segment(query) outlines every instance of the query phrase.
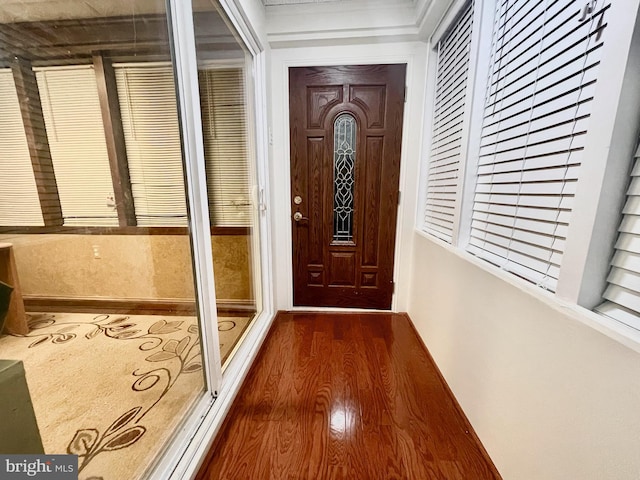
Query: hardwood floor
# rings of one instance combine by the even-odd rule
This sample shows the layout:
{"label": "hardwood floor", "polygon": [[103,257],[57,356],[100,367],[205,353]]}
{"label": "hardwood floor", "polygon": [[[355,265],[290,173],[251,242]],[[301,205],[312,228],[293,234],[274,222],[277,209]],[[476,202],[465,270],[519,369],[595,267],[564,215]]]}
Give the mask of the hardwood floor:
{"label": "hardwood floor", "polygon": [[197,477],[201,480],[226,479],[406,479],[479,480],[500,478],[444,382],[406,315],[394,314],[374,314],[280,313]]}

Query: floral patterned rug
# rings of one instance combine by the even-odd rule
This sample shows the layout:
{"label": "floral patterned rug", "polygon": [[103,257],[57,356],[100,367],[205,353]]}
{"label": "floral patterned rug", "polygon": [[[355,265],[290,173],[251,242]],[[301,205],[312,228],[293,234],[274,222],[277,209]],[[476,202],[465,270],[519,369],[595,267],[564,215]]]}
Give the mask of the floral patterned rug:
{"label": "floral patterned rug", "polygon": [[[23,360],[31,397],[45,452],[52,454],[70,453],[79,455],[79,480],[119,480],[140,478],[151,465],[193,404],[203,394],[204,382],[201,360],[199,331],[195,317],[149,315],[29,314],[30,333],[25,336],[6,335],[0,338],[0,359]],[[222,358],[226,357],[251,319],[238,317],[224,317],[218,319]]]}

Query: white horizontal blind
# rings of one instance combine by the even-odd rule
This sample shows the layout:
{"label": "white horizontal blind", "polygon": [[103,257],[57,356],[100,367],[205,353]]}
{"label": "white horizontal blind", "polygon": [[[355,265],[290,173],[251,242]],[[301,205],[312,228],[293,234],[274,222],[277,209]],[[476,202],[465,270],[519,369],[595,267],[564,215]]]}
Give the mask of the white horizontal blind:
{"label": "white horizontal blind", "polygon": [[0,69],[0,220],[0,226],[42,226],[44,223],[26,136],[23,124],[19,102],[11,69]]}
{"label": "white horizontal blind", "polygon": [[138,226],[187,226],[187,215],[182,156],[173,70],[169,64],[133,65],[114,65],[125,140],[133,198],[137,222]]}
{"label": "white horizontal blind", "polygon": [[602,33],[607,22],[603,21],[610,4],[601,0],[586,3],[593,7],[592,11],[585,11],[585,3],[568,0],[547,0],[536,2],[524,0],[499,0],[497,6],[493,39],[491,69],[485,107],[474,201],[471,236],[468,251],[547,289],[555,291],[589,120],[602,48]]}
{"label": "white horizontal blind", "polygon": [[218,68],[199,71],[199,77],[208,191],[212,225],[219,226],[249,226],[251,218],[251,202],[249,182],[250,175],[247,142],[247,119],[245,103],[244,74],[242,68]]}
{"label": "white horizontal blind", "polygon": [[426,199],[423,230],[450,243],[452,239],[457,203],[459,184],[459,174],[463,142],[464,123],[473,15],[473,7],[470,1],[451,29],[437,45],[438,51],[431,148],[428,166]]}
{"label": "white horizontal blind", "polygon": [[640,147],[636,155],[635,164],[631,174],[631,181],[627,193],[627,199],[623,211],[623,217],[619,230],[619,235],[615,245],[615,250],[611,265],[611,269],[607,279],[608,285],[603,296],[606,301],[595,310],[640,330]]}
{"label": "white horizontal blind", "polygon": [[113,196],[112,181],[94,70],[92,66],[74,67],[56,67],[37,69],[36,75],[51,154],[65,226],[118,226],[117,209],[109,205],[108,198]]}

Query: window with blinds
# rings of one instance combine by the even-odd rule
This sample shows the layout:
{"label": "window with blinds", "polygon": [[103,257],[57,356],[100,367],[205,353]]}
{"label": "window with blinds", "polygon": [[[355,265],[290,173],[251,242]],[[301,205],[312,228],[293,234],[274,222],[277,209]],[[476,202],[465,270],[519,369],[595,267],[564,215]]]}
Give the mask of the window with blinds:
{"label": "window with blinds", "polygon": [[107,150],[94,70],[92,66],[74,66],[72,67],[51,67],[36,69],[36,76],[41,99],[44,118],[65,226],[118,226],[117,212],[108,199],[114,196]]}
{"label": "window with blinds", "polygon": [[551,291],[555,291],[588,126],[602,46],[602,35],[607,23],[603,20],[611,3],[600,0],[584,4],[569,0],[546,0],[538,2],[523,0],[502,0],[497,3],[488,87],[486,99],[473,209],[471,236],[468,248],[470,252]]}
{"label": "window with blinds", "polygon": [[207,179],[210,212],[212,224],[218,226],[249,226],[251,222],[251,206],[249,184],[250,177],[247,141],[247,122],[244,77],[242,68],[212,68],[198,71],[199,78]]}
{"label": "window with blinds", "polygon": [[44,222],[25,132],[17,93],[11,69],[0,69],[0,135],[0,226],[43,226]]}
{"label": "window with blinds", "polygon": [[450,243],[452,238],[459,194],[459,175],[463,143],[464,120],[465,114],[471,38],[473,19],[473,4],[469,2],[451,29],[437,45],[437,64],[431,147],[428,165],[425,212],[423,229],[424,231]]}
{"label": "window with blinds", "polygon": [[[170,65],[148,64],[115,64],[115,70],[137,223],[141,226],[178,226],[187,224],[187,214],[179,126],[173,72]],[[246,226],[250,224],[249,169],[247,154],[247,133],[243,73],[241,68],[217,68],[199,71],[199,76],[207,182],[211,222],[215,226]]]}
{"label": "window with blinds", "polygon": [[608,285],[603,296],[606,301],[595,310],[599,312],[635,328],[640,329],[640,146],[636,154],[635,162],[631,175],[631,181],[627,193],[627,198],[623,211],[623,218],[621,223],[609,274],[607,279]]}
{"label": "window with blinds", "polygon": [[129,65],[117,63],[114,67],[123,126],[136,219],[139,226],[187,226],[187,210],[177,105],[173,72],[170,64]]}

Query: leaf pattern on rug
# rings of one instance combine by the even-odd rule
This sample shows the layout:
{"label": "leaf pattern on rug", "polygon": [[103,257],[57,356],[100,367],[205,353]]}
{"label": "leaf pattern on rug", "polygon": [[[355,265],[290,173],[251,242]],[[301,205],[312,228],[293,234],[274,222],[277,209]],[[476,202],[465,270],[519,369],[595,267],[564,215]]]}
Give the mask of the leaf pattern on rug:
{"label": "leaf pattern on rug", "polygon": [[136,417],[143,407],[139,406],[131,409],[120,416],[102,434],[96,429],[84,429],[78,430],[67,448],[67,453],[78,455],[80,462],[78,471],[79,473],[98,455],[103,452],[114,451],[129,447],[140,439],[146,432],[146,428],[138,425],[127,427]]}
{"label": "leaf pattern on rug", "polygon": [[[30,316],[29,329],[36,332],[24,335],[12,334],[17,337],[36,338],[34,342],[30,344],[28,348],[33,348],[50,341],[54,344],[62,344],[77,338],[76,333],[70,333],[74,328],[89,326],[91,328],[84,336],[88,341],[102,334],[109,338],[120,340],[146,340],[138,348],[142,351],[151,350],[161,345],[163,340],[159,335],[169,334],[180,330],[183,322],[160,320],[145,331],[134,328],[138,325],[131,321],[129,316],[117,316],[113,318],[107,314],[95,316],[91,322],[59,322],[53,314],[48,317],[42,315]],[[55,332],[45,333],[38,333],[37,330],[55,325],[63,327]]]}
{"label": "leaf pattern on rug", "polygon": [[[138,424],[167,394],[182,374],[188,374],[202,370],[199,329],[196,325],[190,325],[187,330],[190,335],[185,336],[180,339],[164,339],[158,336],[179,332],[184,322],[160,320],[151,325],[145,333],[134,323],[129,321],[129,317],[119,317],[112,319],[107,315],[99,315],[86,325],[92,325],[93,329],[84,336],[88,341],[101,334],[115,340],[145,340],[138,348],[142,351],[158,350],[145,358],[150,363],[177,361],[179,369],[175,372],[166,367],[160,367],[149,370],[137,369],[132,372],[132,376],[139,377],[132,385],[132,390],[136,392],[147,391],[164,381],[164,386],[153,403],[144,408],[139,406],[129,410],[116,419],[102,434],[95,428],[86,428],[78,430],[66,449],[69,453],[78,455],[81,460],[79,473],[99,454],[129,447],[139,440],[146,433],[146,427]],[[40,336],[29,348],[49,341],[52,334]],[[121,430],[132,422],[137,425]],[[55,323],[55,318],[53,323],[49,322],[48,327]],[[60,335],[70,335],[65,332]],[[51,343],[57,343],[54,338]],[[68,329],[70,324],[63,328]]]}
{"label": "leaf pattern on rug", "polygon": [[202,369],[200,346],[199,330],[196,329],[196,336],[193,338],[189,336],[185,336],[179,340],[173,339],[167,340],[162,347],[162,351],[156,352],[145,358],[149,362],[163,362],[176,359],[179,363],[179,370],[174,376],[169,369],[162,367],[143,372],[139,369],[135,370],[132,375],[140,377],[132,386],[132,389],[136,391],[145,391],[155,386],[166,374],[167,382],[165,388],[158,398],[145,412],[140,415],[140,420],[161,400],[176,382],[180,376],[185,373],[192,373]]}
{"label": "leaf pattern on rug", "polygon": [[[155,417],[144,418],[173,390],[179,393],[183,387],[173,388],[182,376],[202,372],[203,368],[200,340],[200,329],[196,318],[178,317],[184,319],[150,319],[146,316],[104,315],[54,314],[28,314],[30,334],[9,336],[25,339],[24,348],[42,350],[47,345],[55,349],[71,344],[84,349],[83,343],[94,344],[103,339],[123,345],[131,343],[132,349],[143,353],[137,364],[130,365],[133,382],[130,389],[134,392],[126,412],[113,412],[114,403],[107,406],[113,420],[106,429],[103,420],[111,420],[97,414],[101,409],[93,408],[96,414],[68,434],[63,437],[58,451],[66,449],[68,453],[79,455],[79,470],[88,476],[81,476],[81,480],[113,480],[105,466],[117,461],[118,457],[110,457],[109,452],[122,451],[140,443],[144,444],[143,448],[166,427],[155,423]],[[220,319],[218,325],[219,332],[228,332],[236,327],[236,319]],[[160,410],[165,411],[171,403],[170,399],[162,403]],[[192,385],[194,380],[187,380],[179,385]],[[240,334],[247,325],[248,319],[244,319]],[[147,392],[146,396],[137,396],[138,392]],[[96,458],[104,458],[89,467]]]}

